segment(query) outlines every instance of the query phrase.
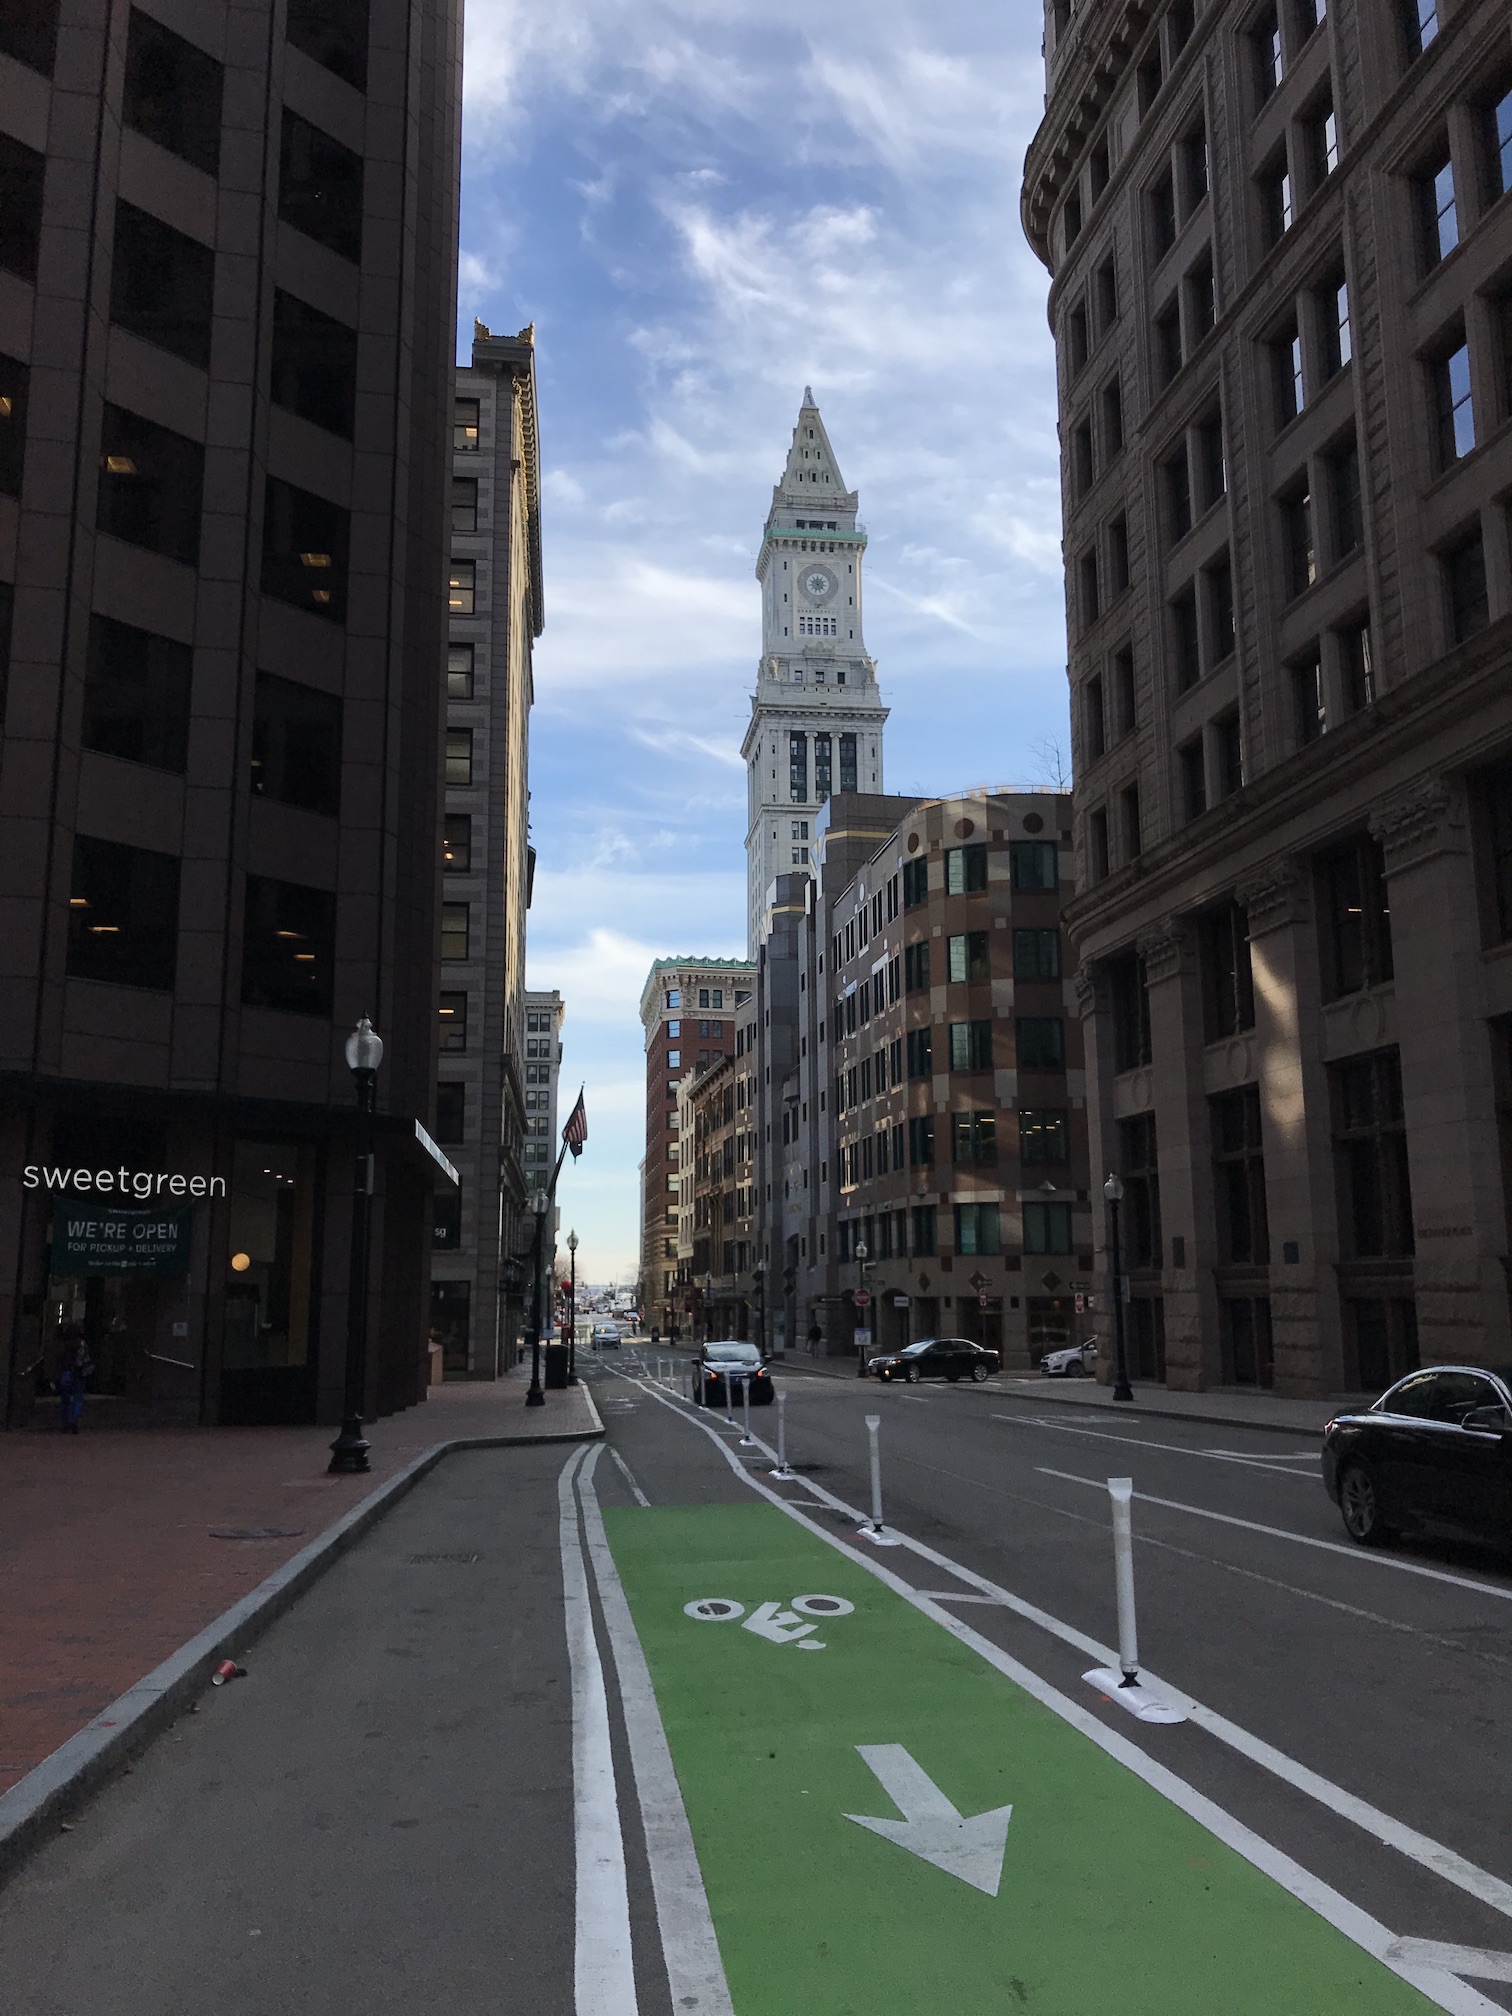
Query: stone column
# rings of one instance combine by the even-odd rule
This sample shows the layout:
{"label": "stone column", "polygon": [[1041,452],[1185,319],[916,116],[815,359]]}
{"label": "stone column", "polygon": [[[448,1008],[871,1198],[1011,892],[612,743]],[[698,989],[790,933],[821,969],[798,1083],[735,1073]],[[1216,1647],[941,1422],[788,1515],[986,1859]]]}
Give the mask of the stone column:
{"label": "stone column", "polygon": [[1268,862],[1237,889],[1236,898],[1247,910],[1255,1007],[1252,1075],[1259,1086],[1270,1248],[1270,1280],[1275,1388],[1280,1393],[1313,1396],[1339,1390],[1344,1380],[1339,1301],[1333,1287],[1338,1250],[1327,1076],[1322,1054],[1321,987],[1312,918],[1311,877],[1306,861],[1288,855]]}
{"label": "stone column", "polygon": [[1218,1376],[1219,1346],[1210,1150],[1204,1079],[1204,1035],[1195,935],[1186,919],[1174,916],[1138,941],[1145,962],[1150,1012],[1153,1098],[1158,1152],[1167,1386],[1177,1390],[1202,1390]]}
{"label": "stone column", "polygon": [[1496,1120],[1492,1054],[1483,998],[1481,935],[1471,849],[1471,825],[1465,785],[1461,779],[1432,778],[1372,815],[1369,829],[1383,847],[1390,905],[1399,1041],[1416,1247],[1415,1282],[1422,1361],[1505,1360],[1509,1315],[1507,1283],[1501,1257],[1506,1238]]}
{"label": "stone column", "polygon": [[1074,976],[1076,1003],[1081,1023],[1083,1076],[1089,1149],[1089,1190],[1094,1244],[1094,1319],[1092,1327],[1098,1346],[1097,1379],[1104,1385],[1112,1383],[1114,1362],[1112,1297],[1118,1290],[1112,1278],[1103,1183],[1116,1164],[1116,1138],[1114,1116],[1112,1023],[1109,992],[1103,967],[1098,961],[1080,964]]}

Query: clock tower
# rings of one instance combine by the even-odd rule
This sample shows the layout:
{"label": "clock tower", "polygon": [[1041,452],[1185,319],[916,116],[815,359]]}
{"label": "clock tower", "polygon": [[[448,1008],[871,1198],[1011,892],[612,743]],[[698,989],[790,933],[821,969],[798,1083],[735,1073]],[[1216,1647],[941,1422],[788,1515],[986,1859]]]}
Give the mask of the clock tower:
{"label": "clock tower", "polygon": [[867,536],[858,519],[858,495],[846,490],[811,390],[806,388],[782,479],[774,489],[755,571],[762,588],[762,648],[751,718],[742,749],[748,772],[748,952],[757,956],[769,888],[777,875],[807,867],[815,817],[833,791],[883,792],[883,725],[887,717],[863,635],[863,560]]}

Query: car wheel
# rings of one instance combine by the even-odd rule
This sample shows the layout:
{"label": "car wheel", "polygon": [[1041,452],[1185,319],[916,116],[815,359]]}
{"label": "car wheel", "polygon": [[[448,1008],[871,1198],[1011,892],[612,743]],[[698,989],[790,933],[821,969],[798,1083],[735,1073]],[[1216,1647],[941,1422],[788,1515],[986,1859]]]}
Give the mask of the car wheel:
{"label": "car wheel", "polygon": [[1378,1489],[1371,1471],[1363,1463],[1352,1463],[1344,1471],[1339,1480],[1340,1506],[1346,1530],[1352,1539],[1361,1545],[1378,1546],[1386,1543],[1390,1535],[1381,1513]]}
{"label": "car wheel", "polygon": [[913,1384],[919,1382],[920,1374],[916,1365],[910,1364],[907,1368],[905,1374],[906,1383]]}
{"label": "car wheel", "polygon": [[973,1365],[971,1376],[974,1383],[984,1383],[988,1376],[988,1368],[982,1364]]}
{"label": "car wheel", "polygon": [[1070,1361],[1065,1368],[1066,1377],[1080,1377],[1085,1376],[1085,1368],[1078,1357]]}

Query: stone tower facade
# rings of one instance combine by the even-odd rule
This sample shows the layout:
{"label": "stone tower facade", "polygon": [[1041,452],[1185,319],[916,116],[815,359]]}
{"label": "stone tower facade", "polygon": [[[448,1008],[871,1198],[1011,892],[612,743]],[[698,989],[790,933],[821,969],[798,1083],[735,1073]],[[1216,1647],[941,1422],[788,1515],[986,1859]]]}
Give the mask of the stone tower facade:
{"label": "stone tower facade", "polygon": [[775,486],[755,572],[762,586],[762,649],[751,719],[742,749],[748,771],[748,950],[753,958],[761,941],[767,894],[777,876],[808,866],[813,819],[833,791],[883,791],[883,726],[887,717],[863,635],[863,563],[867,535],[858,517],[858,495],[846,489],[812,392],[806,388],[782,480]]}

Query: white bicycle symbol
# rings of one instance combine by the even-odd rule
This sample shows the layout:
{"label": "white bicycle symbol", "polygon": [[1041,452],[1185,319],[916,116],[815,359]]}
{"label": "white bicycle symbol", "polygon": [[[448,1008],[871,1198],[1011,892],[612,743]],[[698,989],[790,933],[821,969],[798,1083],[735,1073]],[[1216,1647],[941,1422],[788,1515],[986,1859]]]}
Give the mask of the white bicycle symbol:
{"label": "white bicycle symbol", "polygon": [[811,1636],[816,1628],[814,1619],[840,1617],[854,1613],[854,1604],[844,1598],[820,1593],[811,1593],[793,1597],[786,1608],[774,1600],[761,1603],[747,1615],[745,1605],[733,1599],[718,1597],[702,1598],[684,1605],[684,1614],[694,1621],[729,1622],[743,1620],[743,1628],[776,1644],[795,1644],[805,1650],[825,1650],[823,1642]]}

